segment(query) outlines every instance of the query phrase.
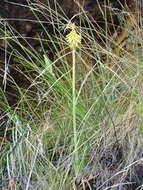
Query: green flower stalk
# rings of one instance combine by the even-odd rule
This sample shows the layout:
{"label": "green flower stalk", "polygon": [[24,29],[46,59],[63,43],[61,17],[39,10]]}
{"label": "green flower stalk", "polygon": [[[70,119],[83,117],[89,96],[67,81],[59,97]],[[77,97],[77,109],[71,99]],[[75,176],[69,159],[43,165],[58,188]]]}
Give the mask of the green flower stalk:
{"label": "green flower stalk", "polygon": [[76,48],[80,45],[81,41],[81,36],[76,32],[75,28],[76,28],[75,24],[71,24],[66,27],[72,30],[70,32],[67,36],[66,34],[66,41],[67,41],[69,46],[72,50],[72,60],[73,64],[72,69],[72,109],[73,125],[74,141],[74,146],[73,157],[74,165],[75,175],[77,176],[79,173],[79,161],[80,161],[78,153],[78,134],[76,122],[76,106],[77,102],[76,97],[76,76],[75,78],[76,70]]}

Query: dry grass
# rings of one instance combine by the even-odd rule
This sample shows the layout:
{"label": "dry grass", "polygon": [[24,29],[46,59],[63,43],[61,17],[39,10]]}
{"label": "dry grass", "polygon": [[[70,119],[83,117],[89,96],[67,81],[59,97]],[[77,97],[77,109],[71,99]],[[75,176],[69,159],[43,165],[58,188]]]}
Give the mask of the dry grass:
{"label": "dry grass", "polygon": [[[60,4],[56,4],[53,9],[45,5],[38,1],[34,4],[30,3],[22,6],[31,9],[36,18],[32,21],[29,26],[33,27],[33,23],[40,23],[40,27],[41,33],[31,37],[22,35],[17,31],[8,23],[5,31],[2,26],[0,34],[1,39],[4,43],[0,51],[1,55],[5,54],[0,63],[1,65],[5,62],[5,67],[1,67],[0,75],[3,82],[0,92],[1,129],[0,145],[1,167],[0,174],[1,188],[5,190],[18,190],[23,189],[30,190],[87,189],[112,189],[129,190],[142,189],[142,166],[143,162],[142,135],[142,114],[143,110],[142,89],[142,83],[143,79],[142,74],[143,49],[142,24],[139,7],[134,14],[128,10],[124,10],[120,14],[120,18],[122,22],[120,27],[112,26],[113,31],[109,31],[107,18],[104,14],[105,30],[83,9],[83,6],[76,6],[75,13],[71,21],[76,22],[77,26],[77,31],[82,35],[82,44],[76,49],[75,56],[75,76],[76,116],[76,131],[73,127],[73,102],[72,89],[73,80],[72,75],[73,55],[66,42],[65,37],[64,29],[69,20],[62,9],[59,13],[60,8]],[[78,153],[78,162],[74,163],[73,158],[76,153]],[[76,173],[75,168],[78,167],[79,176],[75,179]],[[112,14],[115,10],[111,7],[109,7]],[[51,27],[52,33],[50,33],[49,27]],[[76,134],[76,141],[73,140]],[[5,57],[9,56],[9,61]]]}

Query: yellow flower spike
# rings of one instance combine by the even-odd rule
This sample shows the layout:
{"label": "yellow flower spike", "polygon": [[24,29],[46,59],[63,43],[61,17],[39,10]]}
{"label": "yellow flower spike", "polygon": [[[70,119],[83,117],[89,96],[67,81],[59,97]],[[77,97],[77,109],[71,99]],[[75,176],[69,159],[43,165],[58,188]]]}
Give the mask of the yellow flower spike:
{"label": "yellow flower spike", "polygon": [[72,23],[72,27],[67,27],[71,29],[71,32],[70,33],[66,35],[66,40],[68,43],[70,48],[73,49],[77,48],[81,42],[81,36],[77,33],[75,29],[75,25],[73,24]]}

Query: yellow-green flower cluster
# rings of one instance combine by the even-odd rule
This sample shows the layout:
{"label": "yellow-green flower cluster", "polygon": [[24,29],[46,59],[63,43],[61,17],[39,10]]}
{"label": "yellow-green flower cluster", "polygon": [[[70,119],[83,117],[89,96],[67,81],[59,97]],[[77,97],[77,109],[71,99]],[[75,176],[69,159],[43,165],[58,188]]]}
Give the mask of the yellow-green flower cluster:
{"label": "yellow-green flower cluster", "polygon": [[78,47],[81,42],[81,36],[77,33],[75,29],[72,29],[70,33],[66,35],[66,40],[68,43],[71,49],[74,49]]}

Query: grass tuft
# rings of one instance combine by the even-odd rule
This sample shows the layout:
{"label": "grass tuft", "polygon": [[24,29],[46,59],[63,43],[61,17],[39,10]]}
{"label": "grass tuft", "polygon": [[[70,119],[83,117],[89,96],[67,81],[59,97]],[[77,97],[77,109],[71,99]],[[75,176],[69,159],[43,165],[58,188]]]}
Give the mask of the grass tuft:
{"label": "grass tuft", "polygon": [[[142,84],[143,79],[142,75],[143,49],[142,22],[139,7],[135,13],[127,9],[123,9],[119,16],[120,24],[118,28],[113,21],[113,13],[117,11],[110,6],[105,6],[105,10],[102,10],[102,16],[104,19],[104,23],[99,23],[90,15],[84,10],[83,6],[76,4],[80,12],[76,13],[70,20],[60,5],[54,1],[54,8],[45,5],[38,1],[32,4],[29,0],[27,5],[12,4],[31,11],[34,18],[25,20],[36,27],[35,23],[37,23],[40,30],[38,34],[26,36],[12,26],[8,19],[1,19],[5,22],[0,29],[0,75],[0,158],[0,188],[5,189],[45,190],[90,189],[105,189],[116,188],[133,189],[142,188],[142,177],[140,174],[142,170],[142,119],[143,115]],[[76,26],[73,24],[71,28],[70,24],[75,22]],[[76,38],[76,42],[71,35]]]}

